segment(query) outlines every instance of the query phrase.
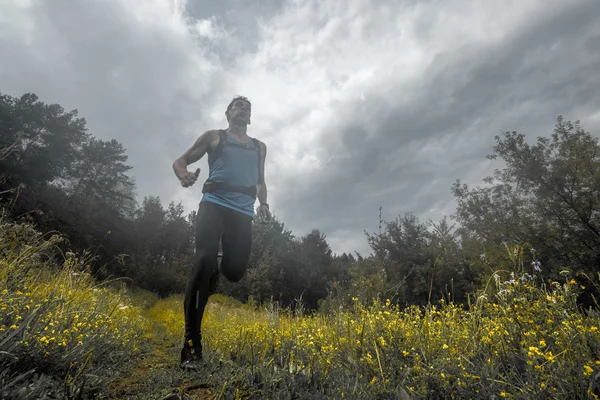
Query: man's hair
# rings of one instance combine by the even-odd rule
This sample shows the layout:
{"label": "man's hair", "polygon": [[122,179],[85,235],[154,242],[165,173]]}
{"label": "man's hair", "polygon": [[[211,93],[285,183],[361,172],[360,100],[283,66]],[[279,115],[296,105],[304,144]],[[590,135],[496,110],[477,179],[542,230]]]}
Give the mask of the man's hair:
{"label": "man's hair", "polygon": [[239,96],[234,97],[227,107],[226,113],[230,113],[229,112],[233,105],[236,101],[241,100],[246,102],[251,105],[251,103],[247,97],[242,96],[238,95]]}

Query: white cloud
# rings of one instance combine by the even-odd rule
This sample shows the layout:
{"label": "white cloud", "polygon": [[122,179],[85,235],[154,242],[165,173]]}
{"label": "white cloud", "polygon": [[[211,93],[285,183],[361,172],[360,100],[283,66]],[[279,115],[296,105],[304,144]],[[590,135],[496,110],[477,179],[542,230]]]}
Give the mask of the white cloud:
{"label": "white cloud", "polygon": [[0,89],[16,96],[28,90],[38,93],[44,101],[58,102],[67,108],[79,108],[93,134],[104,138],[115,137],[127,146],[141,193],[159,195],[165,201],[182,201],[188,210],[196,209],[207,172],[206,160],[197,165],[203,169],[197,187],[182,189],[171,171],[171,162],[205,130],[226,126],[224,111],[234,94],[248,95],[253,104],[251,134],[268,143],[267,181],[273,211],[298,235],[316,228],[324,229],[336,251],[368,250],[362,229],[375,230],[379,205],[389,212],[413,211],[427,217],[449,212],[451,183],[457,178],[465,179],[483,167],[479,164],[492,143],[493,135],[504,129],[530,129],[540,135],[552,125],[555,112],[573,112],[573,118],[595,118],[594,91],[579,97],[579,93],[600,88],[598,49],[589,44],[600,31],[598,22],[580,21],[598,10],[593,0],[566,2],[558,0],[494,1],[461,0],[439,1],[296,0],[283,3],[279,9],[254,15],[251,3],[236,2],[234,9],[216,9],[213,4],[196,18],[187,12],[192,5],[182,0],[118,0],[76,3],[3,1],[0,21]]}
{"label": "white cloud", "polygon": [[205,37],[209,39],[214,39],[222,35],[222,32],[215,25],[214,18],[200,20],[195,23],[195,27],[197,32],[200,36]]}

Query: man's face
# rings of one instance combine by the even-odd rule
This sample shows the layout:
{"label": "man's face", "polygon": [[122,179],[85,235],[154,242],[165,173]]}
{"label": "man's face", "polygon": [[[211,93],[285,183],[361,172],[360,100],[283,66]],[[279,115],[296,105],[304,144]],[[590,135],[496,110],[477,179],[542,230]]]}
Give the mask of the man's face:
{"label": "man's face", "polygon": [[247,101],[241,100],[236,100],[229,111],[229,120],[234,123],[239,124],[249,124],[251,115],[251,105]]}

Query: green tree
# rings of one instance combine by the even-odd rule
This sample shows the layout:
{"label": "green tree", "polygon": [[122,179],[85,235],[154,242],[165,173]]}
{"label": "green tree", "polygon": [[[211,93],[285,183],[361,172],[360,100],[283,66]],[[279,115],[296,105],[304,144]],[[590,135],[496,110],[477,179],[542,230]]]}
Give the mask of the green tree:
{"label": "green tree", "polygon": [[11,179],[11,185],[16,182],[31,185],[43,186],[65,177],[65,173],[76,159],[82,145],[88,137],[84,118],[77,118],[77,110],[66,112],[59,104],[46,104],[38,99],[37,94],[27,93],[18,98],[0,94],[0,147],[5,148],[16,142],[15,146],[9,156],[2,161],[2,168],[7,172]]}
{"label": "green tree", "polygon": [[498,246],[504,243],[529,243],[536,251],[536,257],[541,261],[544,275],[557,278],[561,268],[568,267],[593,275],[597,272],[600,250],[600,226],[598,213],[600,209],[600,148],[598,141],[576,123],[566,122],[559,116],[552,137],[538,137],[535,144],[527,143],[524,133],[508,132],[501,137],[496,137],[497,143],[488,159],[503,159],[505,168],[496,170],[493,176],[485,179],[486,186],[471,189],[457,181],[452,188],[458,204],[456,218],[470,236],[489,246]]}
{"label": "green tree", "polygon": [[462,303],[466,301],[468,293],[473,290],[474,276],[467,254],[461,244],[458,230],[454,229],[454,226],[449,223],[447,217],[444,217],[439,223],[430,222],[431,229],[429,233],[429,249],[433,258],[432,278],[430,282],[430,289],[432,300],[442,298],[447,301]]}
{"label": "green tree", "polygon": [[377,297],[383,300],[388,299],[403,306],[414,304],[426,304],[440,300],[463,302],[471,287],[472,273],[466,256],[461,248],[458,233],[445,218],[438,222],[421,223],[412,213],[408,213],[385,224],[385,229],[377,234],[367,234],[369,243],[374,253],[374,258],[360,264],[369,266],[359,273],[354,266],[350,269],[352,284],[355,285],[357,280],[377,287]]}
{"label": "green tree", "polygon": [[118,211],[124,215],[131,216],[136,207],[135,196],[135,181],[126,174],[132,167],[125,164],[128,157],[122,144],[115,140],[103,141],[92,137],[83,145],[76,162],[72,164],[69,170],[70,184],[66,184],[66,189],[72,198],[81,197],[85,199],[95,198],[100,202]]}
{"label": "green tree", "polygon": [[327,293],[328,274],[330,267],[333,262],[333,254],[324,234],[317,229],[313,229],[311,232],[301,237],[297,249],[297,259],[299,262],[293,264],[299,270],[291,270],[292,274],[288,274],[288,284],[292,287],[296,286],[296,296],[301,294],[307,306],[311,309],[316,309],[318,306],[318,301],[326,297]]}
{"label": "green tree", "polygon": [[165,210],[159,198],[155,196],[144,197],[141,207],[136,211],[133,223],[132,235],[135,237],[128,266],[129,274],[135,278],[138,285],[163,295],[183,291],[188,271],[192,267],[194,251],[193,220],[193,214],[185,216],[182,204],[171,202]]}
{"label": "green tree", "polygon": [[368,241],[376,256],[386,273],[389,287],[386,291],[388,297],[395,301],[405,304],[416,302],[426,303],[433,260],[429,247],[427,226],[419,222],[418,218],[411,213],[407,213],[402,217],[397,217],[394,221],[386,222],[384,232],[377,234],[367,234]]}

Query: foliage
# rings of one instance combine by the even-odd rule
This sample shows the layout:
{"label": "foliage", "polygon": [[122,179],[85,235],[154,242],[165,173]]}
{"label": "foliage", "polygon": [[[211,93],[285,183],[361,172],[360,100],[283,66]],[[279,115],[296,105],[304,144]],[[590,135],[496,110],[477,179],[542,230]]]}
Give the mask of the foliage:
{"label": "foliage", "polygon": [[77,117],[77,111],[66,112],[59,104],[46,104],[40,101],[35,94],[28,93],[17,99],[0,93],[0,148],[7,148],[14,144],[13,151],[4,160],[0,161],[0,166],[8,172],[12,182],[43,186],[62,177],[65,172],[76,158],[80,147],[88,137],[85,126],[85,120]]}
{"label": "foliage", "polygon": [[[165,294],[181,291],[186,277],[185,270],[189,267],[192,242],[192,222],[183,213],[183,205],[171,203],[165,211],[158,198],[150,197],[139,208],[135,198],[136,189],[134,179],[128,175],[131,168],[127,163],[126,149],[116,140],[100,140],[88,133],[84,119],[77,118],[77,109],[67,113],[58,104],[46,104],[33,94],[26,94],[18,98],[5,95],[0,96],[0,177],[0,199],[12,217],[27,216],[42,231],[57,230],[70,239],[57,244],[64,251],[91,251],[95,256],[90,264],[92,275],[104,279],[116,276],[133,278],[140,286]],[[152,212],[158,213],[159,224],[148,224]]]}
{"label": "foliage", "polygon": [[294,237],[290,231],[285,229],[283,223],[274,218],[269,221],[257,221],[253,226],[253,246],[247,272],[241,281],[234,284],[222,280],[220,287],[220,292],[233,297],[241,301],[251,300],[261,302],[277,301],[286,306],[290,306],[300,301],[304,307],[314,310],[318,308],[319,301],[326,296],[328,282],[341,275],[340,266],[345,256],[337,256],[333,254],[324,234],[317,229],[299,238]]}
{"label": "foliage", "polygon": [[134,193],[135,185],[133,179],[126,174],[132,167],[125,164],[127,158],[123,145],[115,140],[105,141],[91,137],[82,147],[77,156],[77,160],[71,165],[68,174],[69,181],[66,182],[66,192],[70,195],[71,199],[79,197],[86,199],[94,198],[106,206],[123,213],[123,215],[132,215],[136,205]]}
{"label": "foliage", "polygon": [[530,146],[524,135],[516,132],[505,133],[503,137],[496,137],[497,143],[492,154],[487,158],[504,160],[505,167],[495,171],[494,176],[485,179],[486,186],[472,189],[458,181],[452,188],[458,204],[456,217],[468,237],[483,245],[497,246],[503,243],[528,243],[537,249],[544,276],[557,279],[562,268],[566,265],[591,277],[597,269],[600,251],[600,222],[598,218],[600,191],[600,147],[597,140],[577,123],[565,122],[560,116],[551,137],[538,137],[536,143]]}
{"label": "foliage", "polygon": [[[443,299],[426,307],[411,306],[403,309],[387,301],[360,302],[354,297],[354,307],[333,313],[306,316],[278,307],[277,303],[270,303],[256,309],[214,301],[209,304],[204,324],[206,353],[215,352],[220,359],[233,361],[251,372],[262,396],[276,393],[299,393],[303,391],[339,398],[398,398],[404,393],[412,398],[429,398],[434,392],[436,398],[579,398],[583,392],[593,399],[600,394],[600,385],[595,378],[600,370],[600,333],[598,328],[600,316],[597,311],[584,312],[577,306],[576,297],[583,283],[566,274],[561,281],[545,282],[537,270],[532,274],[523,270],[523,248],[517,246],[506,248],[507,257],[516,261],[496,271],[496,277],[464,307]],[[161,318],[173,326],[182,327],[179,298],[159,301]],[[173,343],[182,336],[179,328],[170,332]]]}
{"label": "foliage", "polygon": [[154,291],[162,296],[182,292],[185,287],[186,272],[191,267],[193,260],[193,226],[185,215],[181,204],[170,203],[167,209],[163,208],[159,198],[155,197],[146,197],[140,207],[135,214],[130,235],[134,238],[133,242],[137,244],[137,248],[131,252],[128,264],[128,276],[132,277],[137,285],[143,288]]}
{"label": "foliage", "polygon": [[375,298],[383,301],[388,300],[403,307],[413,304],[425,305],[429,303],[432,297],[436,298],[440,297],[460,303],[466,301],[467,294],[473,290],[473,276],[466,254],[460,246],[457,233],[445,218],[438,223],[421,223],[416,216],[408,213],[402,217],[398,217],[393,221],[385,223],[385,228],[381,233],[367,234],[367,238],[374,252],[373,256],[351,261],[346,270],[346,283],[338,281],[332,283],[327,299],[322,305],[334,303],[338,306],[349,306],[352,296],[368,302]]}
{"label": "foliage", "polygon": [[[482,258],[494,272],[481,290],[471,296],[467,307],[440,298],[426,307],[413,306],[402,308],[389,301],[351,299],[353,305],[331,313],[303,314],[302,309],[281,308],[275,301],[253,306],[219,295],[211,296],[203,326],[207,358],[234,362],[244,373],[234,380],[228,379],[213,391],[233,397],[241,389],[262,396],[304,393],[310,396],[346,397],[350,398],[429,397],[433,392],[438,397],[488,398],[493,397],[519,398],[578,397],[583,393],[594,399],[600,392],[596,378],[600,365],[597,355],[600,351],[600,316],[596,310],[583,311],[576,302],[577,294],[587,284],[565,271],[560,281],[546,281],[542,276],[535,252],[528,247],[506,245],[503,264],[492,264],[487,255]],[[147,292],[132,293],[124,288],[98,286],[87,272],[88,256],[62,255],[56,244],[62,240],[60,235],[43,236],[28,224],[19,224],[3,219],[0,232],[0,280],[4,289],[0,294],[0,370],[4,394],[23,397],[25,392],[68,397],[97,395],[122,373],[136,365],[129,363],[141,351],[152,355],[151,347],[168,342],[176,351],[183,335],[183,319],[180,293],[161,300]],[[177,355],[172,351],[169,361],[176,364]]]}
{"label": "foliage", "polygon": [[[42,231],[60,231],[70,240],[56,244],[64,251],[89,251],[95,256],[90,261],[91,272],[97,279],[111,279],[115,277],[128,277],[138,286],[165,296],[183,291],[193,261],[195,212],[185,215],[182,204],[169,203],[165,208],[158,197],[146,196],[139,205],[135,199],[136,188],[134,179],[128,175],[131,169],[127,162],[126,148],[116,140],[100,140],[87,131],[85,119],[77,118],[77,109],[66,113],[60,105],[43,103],[35,94],[26,94],[18,98],[5,95],[0,96],[1,167],[8,179],[0,182],[0,199],[14,218],[26,215]],[[326,295],[328,282],[343,273],[323,234],[317,230],[297,239],[278,221],[257,221],[253,226],[254,241],[248,271],[243,281],[234,285],[222,280],[221,292],[241,300],[267,301],[274,299],[288,305],[302,297],[303,305],[316,310],[319,300]]]}
{"label": "foliage", "polygon": [[[325,234],[317,229],[297,237],[277,219],[253,223],[253,246],[246,276],[234,285],[222,278],[219,293],[211,297],[203,327],[207,354],[237,365],[246,377],[222,383],[221,396],[240,397],[240,388],[265,396],[328,396],[356,398],[456,397],[495,398],[598,397],[599,358],[598,267],[600,248],[599,199],[600,191],[600,147],[597,140],[579,126],[559,117],[553,134],[529,145],[524,134],[514,132],[498,137],[489,159],[501,159],[505,166],[474,189],[458,181],[451,189],[458,203],[455,227],[445,219],[423,223],[410,212],[386,223],[383,232],[366,234],[372,255],[333,254]],[[42,103],[34,93],[16,98],[0,94],[0,199],[5,206],[0,225],[0,390],[15,396],[92,396],[99,386],[112,380],[140,350],[141,340],[166,357],[165,343],[177,350],[183,335],[181,298],[194,254],[195,211],[185,215],[182,204],[163,205],[158,197],[148,196],[138,205],[125,149],[118,141],[93,138],[75,109],[67,113],[60,105]],[[41,236],[37,230],[62,232],[55,235]],[[114,277],[129,277],[115,288]],[[24,217],[36,225],[15,222]]]}
{"label": "foliage", "polygon": [[[44,236],[34,230],[30,224],[20,224],[8,221],[3,217],[0,221],[0,337],[0,361],[1,391],[4,395],[22,398],[33,395],[29,390],[44,396],[63,396],[67,398],[82,395],[88,396],[98,391],[102,384],[126,366],[128,359],[137,351],[144,326],[139,310],[124,294],[97,284],[91,277],[87,268],[89,256],[77,257],[71,253],[63,258],[57,246],[63,239],[58,235]],[[28,390],[26,384],[33,385]]]}
{"label": "foliage", "polygon": [[[537,250],[536,259],[545,279],[558,279],[563,268],[570,268],[576,276],[596,277],[600,239],[598,216],[600,153],[598,141],[576,123],[566,122],[559,118],[552,136],[538,138],[536,144],[529,144],[524,134],[512,132],[499,137],[489,158],[502,160],[505,165],[484,181],[483,187],[470,188],[459,181],[452,187],[458,205],[455,216],[458,227],[446,220],[422,222],[410,212],[386,223],[383,232],[365,235],[373,253],[367,257],[333,253],[323,232],[315,229],[303,235],[295,235],[278,220],[265,221],[258,218],[253,225],[253,247],[246,275],[235,285],[222,278],[218,292],[244,302],[268,303],[274,300],[284,306],[300,306],[309,311],[341,309],[352,307],[352,296],[367,302],[374,298],[404,307],[430,304],[432,297],[466,305],[468,295],[485,284],[493,272],[487,264],[506,262],[503,245],[528,244]],[[62,251],[91,252],[90,271],[97,280],[128,276],[131,284],[164,296],[183,292],[193,260],[195,211],[186,215],[181,203],[163,205],[159,197],[147,196],[138,204],[135,198],[136,188],[124,146],[114,139],[100,140],[87,131],[85,119],[78,117],[77,110],[67,112],[59,104],[47,104],[29,92],[17,98],[0,94],[0,198],[14,219],[25,215],[42,231],[59,231],[68,239],[56,244]],[[587,285],[580,298],[587,305],[593,305],[594,285]]]}

